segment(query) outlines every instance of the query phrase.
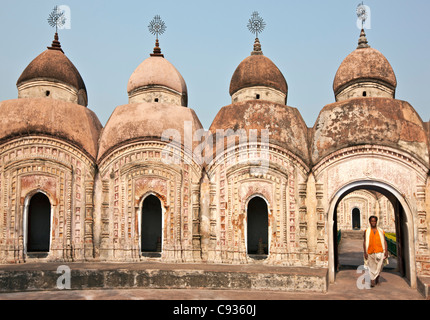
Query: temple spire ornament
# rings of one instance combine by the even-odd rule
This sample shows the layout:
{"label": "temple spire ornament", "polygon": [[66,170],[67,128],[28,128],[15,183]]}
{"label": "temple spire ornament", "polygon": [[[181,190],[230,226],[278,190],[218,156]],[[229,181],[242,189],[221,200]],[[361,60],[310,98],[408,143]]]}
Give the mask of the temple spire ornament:
{"label": "temple spire ornament", "polygon": [[363,31],[365,23],[368,18],[368,13],[366,7],[362,1],[357,7],[356,11],[358,19],[361,20],[362,24],[361,30],[362,29]]}
{"label": "temple spire ornament", "polygon": [[368,17],[368,13],[366,7],[363,2],[359,4],[356,10],[357,15],[358,19],[362,21],[362,26],[359,40],[357,49],[362,48],[369,48],[369,47],[364,28],[365,23]]}
{"label": "temple spire ornament", "polygon": [[151,34],[156,35],[156,39],[155,46],[154,50],[152,54],[149,55],[153,56],[157,56],[164,57],[164,56],[165,55],[161,54],[161,50],[159,46],[159,43],[158,36],[164,33],[166,29],[166,26],[164,22],[159,15],[156,15],[151,21],[148,27],[149,30]]}
{"label": "temple spire ornament", "polygon": [[266,24],[262,18],[256,10],[252,14],[250,19],[249,19],[247,27],[251,33],[255,34],[256,38],[254,44],[254,49],[251,55],[262,55],[261,45],[259,40],[258,38],[258,34],[263,32],[265,28]]}
{"label": "temple spire ornament", "polygon": [[51,27],[55,27],[55,35],[51,47],[48,47],[48,49],[57,50],[62,51],[60,41],[59,43],[58,29],[64,26],[66,22],[66,18],[64,13],[65,12],[60,10],[57,6],[55,6],[47,19],[48,23]]}
{"label": "temple spire ornament", "polygon": [[368,42],[364,29],[362,29],[360,35],[360,37],[358,43],[357,49],[364,48],[370,48],[370,45],[369,47]]}

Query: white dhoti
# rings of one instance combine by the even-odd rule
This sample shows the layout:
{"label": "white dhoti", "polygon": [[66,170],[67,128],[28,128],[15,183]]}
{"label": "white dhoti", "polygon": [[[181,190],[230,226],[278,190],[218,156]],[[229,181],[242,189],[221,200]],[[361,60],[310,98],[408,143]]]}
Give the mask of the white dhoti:
{"label": "white dhoti", "polygon": [[370,254],[368,256],[367,264],[369,271],[370,278],[372,281],[374,280],[378,277],[384,266],[384,253],[382,252],[378,252],[380,253],[376,253]]}

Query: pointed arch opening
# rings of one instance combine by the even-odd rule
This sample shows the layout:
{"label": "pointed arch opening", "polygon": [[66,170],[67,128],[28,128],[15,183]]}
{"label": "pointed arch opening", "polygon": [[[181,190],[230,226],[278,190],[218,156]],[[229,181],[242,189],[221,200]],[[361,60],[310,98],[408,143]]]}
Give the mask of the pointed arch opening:
{"label": "pointed arch opening", "polygon": [[162,204],[158,197],[150,193],[143,201],[142,206],[141,216],[140,231],[140,240],[141,251],[142,255],[154,256],[157,257],[161,255],[162,249]]}
{"label": "pointed arch opening", "polygon": [[50,237],[51,229],[51,204],[49,199],[43,192],[38,192],[30,198],[27,209],[26,238],[26,253],[47,253],[50,251],[51,235]]}
{"label": "pointed arch opening", "polygon": [[262,197],[256,196],[248,201],[247,210],[247,253],[251,258],[262,259],[266,258],[269,253],[269,249],[268,210],[268,206],[266,201]]}

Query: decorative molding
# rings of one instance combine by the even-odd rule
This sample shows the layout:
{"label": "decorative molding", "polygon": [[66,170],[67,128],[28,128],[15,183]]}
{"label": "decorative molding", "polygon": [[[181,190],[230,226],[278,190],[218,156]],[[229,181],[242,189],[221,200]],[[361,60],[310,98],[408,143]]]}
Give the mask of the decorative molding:
{"label": "decorative molding", "polygon": [[52,159],[58,162],[69,163],[73,163],[75,161],[83,162],[87,167],[95,167],[95,160],[84,150],[74,145],[70,142],[62,139],[56,139],[50,136],[45,136],[41,134],[14,138],[0,144],[0,159],[2,163],[6,164],[12,161],[19,161],[26,158],[32,158],[35,156],[47,159]]}
{"label": "decorative molding", "polygon": [[128,141],[126,144],[117,146],[112,149],[107,151],[98,161],[98,163],[100,170],[104,176],[106,168],[109,168],[112,164],[120,159],[130,159],[125,162],[132,162],[138,160],[146,160],[151,159],[155,161],[163,162],[162,153],[167,148],[173,148],[172,152],[177,156],[176,160],[179,160],[179,163],[173,165],[179,165],[188,164],[192,166],[196,174],[200,175],[202,167],[193,160],[193,155],[189,150],[185,151],[183,145],[177,145],[172,143],[160,141],[162,139],[155,140],[150,137],[146,139],[138,139],[135,141]]}
{"label": "decorative molding", "polygon": [[[429,170],[426,165],[417,160],[410,155],[406,153],[390,147],[370,145],[362,145],[364,146],[359,146],[344,148],[330,154],[319,161],[312,169],[317,180],[322,171],[338,162],[352,157],[361,156],[370,156],[374,158],[377,156],[402,163],[415,171],[425,180],[429,172]],[[363,174],[370,176],[372,175],[372,168],[364,168]]]}
{"label": "decorative molding", "polygon": [[[257,143],[249,143],[233,146],[228,148],[218,155],[207,166],[207,170],[209,177],[211,177],[211,173],[216,171],[218,166],[222,165],[231,166],[228,164],[233,163],[236,165],[240,165],[244,162],[240,160],[241,153],[251,154],[256,152],[260,153],[262,152],[268,154],[268,161],[270,166],[278,165],[279,169],[291,164],[298,167],[303,176],[307,176],[311,169],[298,157],[289,151],[276,145],[270,144],[269,147],[263,145],[259,142]],[[257,160],[261,158],[257,157],[255,158],[247,158],[247,160]],[[245,163],[245,165],[250,165],[249,163]]]}

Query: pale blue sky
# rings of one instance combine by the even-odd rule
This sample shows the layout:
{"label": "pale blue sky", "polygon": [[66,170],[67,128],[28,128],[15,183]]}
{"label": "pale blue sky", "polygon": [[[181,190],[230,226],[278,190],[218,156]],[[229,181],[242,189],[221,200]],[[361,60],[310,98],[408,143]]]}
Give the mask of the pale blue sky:
{"label": "pale blue sky", "polygon": [[[190,108],[195,110],[204,127],[208,128],[219,110],[230,103],[229,86],[234,70],[252,51],[254,36],[245,28],[252,11],[258,11],[267,23],[265,31],[259,36],[264,54],[272,60],[284,74],[289,86],[288,105],[298,108],[308,126],[312,127],[321,109],[327,104],[334,102],[332,87],[334,76],[342,60],[357,47],[358,33],[355,10],[360,0],[313,0],[297,1],[275,0],[224,0],[220,1],[192,0],[137,1],[67,0],[23,0],[9,1],[1,0],[0,23],[1,48],[0,53],[0,100],[15,99],[17,95],[16,82],[25,67],[53,41],[54,30],[47,24],[47,18],[54,5],[68,5],[71,9],[71,30],[60,30],[60,40],[64,51],[80,72],[87,86],[90,109],[94,111],[104,126],[115,107],[128,103],[126,87],[129,77],[138,65],[148,57],[154,46],[154,36],[149,33],[147,27],[154,15],[159,14],[167,26],[166,33],[160,37],[160,46],[165,56],[179,71],[187,83]],[[369,44],[383,53],[393,66],[398,82],[396,98],[407,101],[413,105],[425,122],[430,119],[430,18],[430,0],[369,0],[364,3],[371,8],[371,30],[367,30]]]}

